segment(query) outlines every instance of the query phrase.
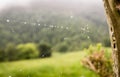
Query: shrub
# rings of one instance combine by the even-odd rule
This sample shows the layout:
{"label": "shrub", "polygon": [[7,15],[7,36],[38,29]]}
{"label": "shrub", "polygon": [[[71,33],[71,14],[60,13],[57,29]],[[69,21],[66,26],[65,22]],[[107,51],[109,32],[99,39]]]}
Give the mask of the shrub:
{"label": "shrub", "polygon": [[[99,74],[100,76],[101,77],[113,77],[112,63],[112,59],[111,58],[110,53],[107,53],[110,51],[105,51],[101,49],[101,45],[99,43],[95,48],[94,50],[92,46],[92,50],[91,51],[89,47],[88,51],[93,53],[89,53],[86,58],[82,61],[84,65],[85,66],[90,69]],[[98,50],[100,51],[95,51]]]}
{"label": "shrub", "polygon": [[61,52],[67,52],[68,50],[68,45],[65,43],[63,43],[59,45],[58,51]]}
{"label": "shrub", "polygon": [[0,61],[4,61],[5,59],[5,51],[2,49],[0,49]]}
{"label": "shrub", "polygon": [[26,43],[28,44],[21,44],[17,46],[18,55],[19,59],[28,59],[37,58],[39,54],[37,53],[39,53],[35,44],[31,43]]}
{"label": "shrub", "polygon": [[103,45],[106,47],[111,47],[110,39],[108,38],[104,38],[103,41]]}
{"label": "shrub", "polygon": [[45,43],[41,43],[38,45],[39,53],[39,57],[43,58],[48,57],[50,57],[52,53],[51,50],[51,46],[49,44]]}
{"label": "shrub", "polygon": [[102,50],[102,48],[103,48],[101,43],[98,43],[96,46],[90,45],[88,49],[86,51],[88,55],[94,53],[95,51],[99,51],[98,52]]}
{"label": "shrub", "polygon": [[3,53],[5,57],[4,58],[5,61],[10,61],[17,60],[17,53],[15,44],[11,43],[7,44],[5,49]]}

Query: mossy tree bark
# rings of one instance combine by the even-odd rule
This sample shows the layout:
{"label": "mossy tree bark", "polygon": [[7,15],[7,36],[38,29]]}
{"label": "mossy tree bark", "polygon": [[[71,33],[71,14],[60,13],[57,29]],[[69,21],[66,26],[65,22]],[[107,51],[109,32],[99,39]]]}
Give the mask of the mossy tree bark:
{"label": "mossy tree bark", "polygon": [[103,0],[106,13],[107,19],[107,21],[109,25],[109,29],[111,41],[111,44],[113,52],[114,67],[113,69],[114,71],[114,77],[120,77],[120,0]]}

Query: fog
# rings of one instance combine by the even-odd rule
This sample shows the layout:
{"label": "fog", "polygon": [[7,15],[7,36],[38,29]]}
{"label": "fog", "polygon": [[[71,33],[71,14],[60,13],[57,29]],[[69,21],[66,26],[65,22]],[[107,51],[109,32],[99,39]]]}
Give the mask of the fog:
{"label": "fog", "polygon": [[92,4],[101,5],[102,4],[102,0],[0,0],[0,10],[7,7],[15,5],[19,6],[17,5],[22,6],[28,6],[32,3],[36,2],[37,3],[38,2],[43,3],[41,2],[49,3],[50,6],[52,2],[53,5],[54,4],[59,3],[66,4],[67,2],[67,4],[72,6],[76,6],[76,3],[78,5],[79,3],[79,7],[82,3],[83,4],[87,6]]}

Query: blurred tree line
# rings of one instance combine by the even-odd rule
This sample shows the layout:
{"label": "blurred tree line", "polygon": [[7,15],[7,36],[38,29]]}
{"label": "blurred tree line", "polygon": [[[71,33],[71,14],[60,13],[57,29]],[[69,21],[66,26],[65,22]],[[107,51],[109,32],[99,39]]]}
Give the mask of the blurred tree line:
{"label": "blurred tree line", "polygon": [[1,47],[0,52],[0,61],[13,61],[17,60],[30,59],[39,58],[43,58],[50,57],[52,55],[52,51],[51,46],[46,43],[42,43],[41,45],[41,43],[37,45],[33,43],[21,44],[20,44],[16,46],[16,45],[12,43],[8,43],[10,44],[6,44],[8,45],[4,48],[6,49],[2,49]]}
{"label": "blurred tree line", "polygon": [[[7,59],[11,60],[15,59],[17,60],[19,56],[22,59],[36,58],[37,57],[51,56],[51,52],[47,52],[52,49],[52,51],[57,51],[61,52],[74,51],[80,50],[84,48],[88,48],[90,44],[95,44],[99,42],[101,42],[104,46],[109,47],[110,45],[109,37],[108,33],[108,29],[105,22],[103,22],[103,20],[96,19],[92,20],[90,20],[89,16],[85,17],[83,17],[78,14],[72,14],[68,12],[64,11],[63,12],[57,11],[56,10],[52,11],[51,9],[42,9],[42,8],[38,10],[26,11],[25,7],[24,9],[23,9],[19,7],[15,7],[11,8],[11,7],[2,12],[0,12],[0,57],[6,57],[6,61],[8,56],[9,58]],[[38,45],[41,44],[44,42],[48,44],[47,46],[46,44],[38,48],[35,47],[38,47],[34,45]],[[45,49],[46,54],[42,55],[41,54]],[[91,13],[90,15],[96,15]],[[42,51],[39,53],[37,52]],[[28,55],[23,55],[26,54]],[[14,55],[16,56],[11,56]]]}

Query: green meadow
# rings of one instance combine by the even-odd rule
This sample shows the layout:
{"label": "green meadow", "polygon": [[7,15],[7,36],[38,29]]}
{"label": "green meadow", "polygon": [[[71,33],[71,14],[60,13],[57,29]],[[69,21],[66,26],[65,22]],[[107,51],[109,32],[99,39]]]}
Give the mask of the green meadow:
{"label": "green meadow", "polygon": [[54,55],[50,58],[38,59],[26,60],[10,62],[6,62],[0,63],[0,77],[99,77],[98,75],[89,69],[83,66],[81,62],[81,61],[84,57],[86,54],[86,53],[78,51],[79,52],[73,52],[65,54],[55,53],[52,54]]}

